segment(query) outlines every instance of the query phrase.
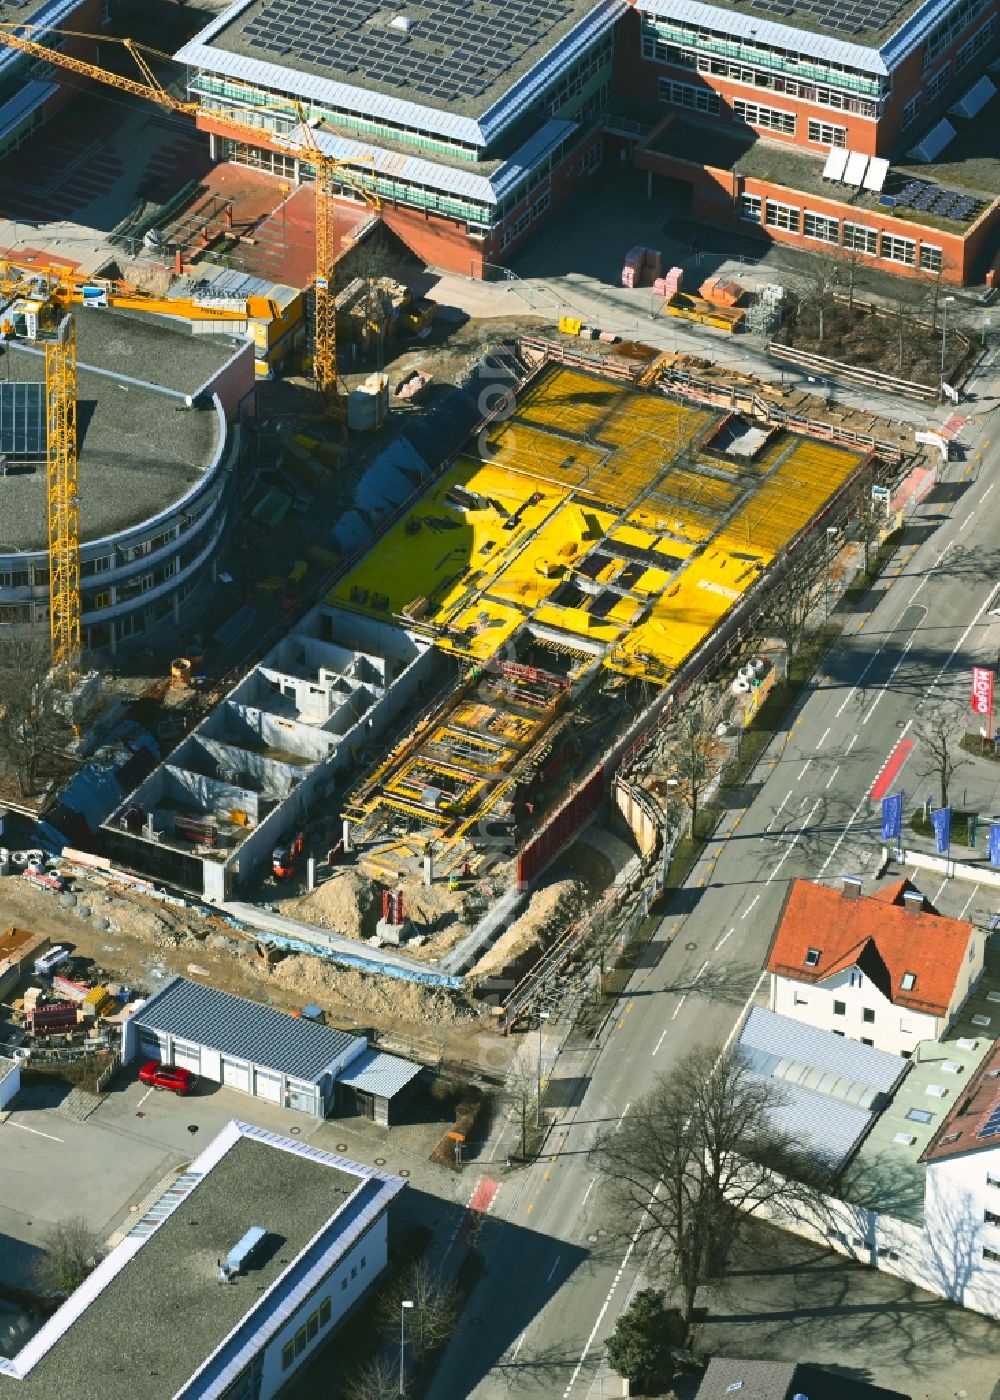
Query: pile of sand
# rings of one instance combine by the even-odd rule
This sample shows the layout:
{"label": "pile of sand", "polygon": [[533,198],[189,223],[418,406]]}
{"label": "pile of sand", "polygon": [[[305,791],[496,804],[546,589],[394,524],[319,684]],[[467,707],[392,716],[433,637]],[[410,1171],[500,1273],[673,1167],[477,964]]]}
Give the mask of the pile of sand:
{"label": "pile of sand", "polygon": [[584,904],[584,887],[577,881],[568,879],[549,884],[533,894],[524,913],[510,925],[470,971],[469,978],[473,981],[503,973],[505,969],[520,963],[528,964],[579,916]]}
{"label": "pile of sand", "polygon": [[282,914],[308,923],[312,923],[353,939],[364,939],[374,931],[374,925],[381,912],[376,906],[376,889],[374,883],[360,872],[350,869],[336,872],[308,893],[277,901],[277,907]]}
{"label": "pile of sand", "polygon": [[329,1006],[332,998],[350,1005],[358,1020],[374,1017],[439,1025],[455,1023],[472,1019],[473,1011],[462,997],[444,988],[429,987],[388,976],[369,975],[339,967],[314,956],[302,954],[287,957],[274,968],[272,975],[275,981],[309,1001]]}

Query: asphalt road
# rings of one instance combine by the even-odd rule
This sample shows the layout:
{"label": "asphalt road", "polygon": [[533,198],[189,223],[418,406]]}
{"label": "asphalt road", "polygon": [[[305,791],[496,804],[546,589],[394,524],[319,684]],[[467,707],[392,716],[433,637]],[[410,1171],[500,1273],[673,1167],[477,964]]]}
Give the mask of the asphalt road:
{"label": "asphalt road", "polygon": [[[727,811],[698,868],[676,898],[598,1045],[559,1057],[550,1086],[556,1093],[576,1090],[576,1101],[549,1135],[546,1157],[527,1170],[483,1176],[491,1207],[479,1238],[488,1266],[440,1368],[433,1396],[581,1397],[599,1394],[595,1380],[605,1341],[637,1277],[635,1252],[604,1232],[606,1184],[597,1181],[587,1155],[596,1137],[620,1121],[658,1073],[668,1071],[693,1044],[726,1042],[757,982],[790,878],[873,874],[879,846],[878,803],[868,799],[869,789],[901,739],[915,739],[921,707],[964,695],[972,662],[995,656],[1000,645],[1000,621],[988,615],[1000,598],[1000,561],[991,500],[1000,463],[1000,441],[991,444],[988,417],[967,425],[968,464],[954,464],[880,586],[875,608],[855,615],[783,733],[777,736],[746,788],[746,805]],[[917,777],[922,758],[918,743],[902,763],[896,783],[915,795],[933,786]]]}

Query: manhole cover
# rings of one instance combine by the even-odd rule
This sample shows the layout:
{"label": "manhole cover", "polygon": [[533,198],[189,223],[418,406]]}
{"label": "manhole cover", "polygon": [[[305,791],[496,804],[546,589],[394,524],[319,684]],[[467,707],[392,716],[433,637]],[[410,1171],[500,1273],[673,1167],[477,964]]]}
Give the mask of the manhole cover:
{"label": "manhole cover", "polygon": [[336,1150],[339,1152],[343,1152],[347,1151],[348,1145],[345,1143],[336,1143]]}
{"label": "manhole cover", "polygon": [[597,1232],[599,1237],[605,1237],[608,1233],[606,1229],[600,1227]]}
{"label": "manhole cover", "polygon": [[410,1170],[405,1168],[399,1170],[397,1174],[402,1178],[406,1179],[410,1177]]}
{"label": "manhole cover", "polygon": [[592,1233],[587,1236],[588,1242],[593,1243],[597,1243],[598,1236],[596,1233]]}
{"label": "manhole cover", "polygon": [[685,944],[685,949],[688,951],[696,951],[698,946],[696,942],[689,942]]}
{"label": "manhole cover", "polygon": [[379,1166],[385,1165],[387,1159],[383,1157],[376,1157],[374,1160],[375,1164]]}
{"label": "manhole cover", "polygon": [[301,1129],[297,1126],[292,1126],[289,1131],[291,1135],[300,1135]]}

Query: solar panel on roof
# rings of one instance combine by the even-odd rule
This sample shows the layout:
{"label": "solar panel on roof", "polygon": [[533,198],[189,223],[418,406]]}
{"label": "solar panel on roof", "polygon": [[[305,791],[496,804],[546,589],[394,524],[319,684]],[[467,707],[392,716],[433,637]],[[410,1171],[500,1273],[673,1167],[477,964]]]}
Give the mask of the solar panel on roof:
{"label": "solar panel on roof", "polygon": [[983,1125],[978,1134],[979,1139],[983,1139],[994,1136],[1000,1135],[1000,1102],[994,1107],[986,1121]]}
{"label": "solar panel on roof", "polygon": [[0,454],[23,459],[42,458],[46,456],[46,434],[44,388],[43,383],[18,383],[0,382]]}

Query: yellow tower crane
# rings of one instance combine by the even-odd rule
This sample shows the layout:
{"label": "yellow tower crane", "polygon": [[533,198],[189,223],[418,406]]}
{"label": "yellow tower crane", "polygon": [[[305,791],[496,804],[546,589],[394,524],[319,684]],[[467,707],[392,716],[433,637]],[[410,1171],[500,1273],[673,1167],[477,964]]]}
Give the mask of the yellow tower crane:
{"label": "yellow tower crane", "polygon": [[51,338],[45,341],[48,535],[49,547],[49,597],[51,660],[54,681],[69,691],[79,671],[82,653],[80,574],[80,544],[76,415],[76,328],[72,315],[63,316]]}
{"label": "yellow tower crane", "polygon": [[316,178],[315,322],[313,332],[313,377],[330,412],[338,416],[342,411],[336,365],[335,265],[332,253],[332,215],[334,202],[331,185],[334,176],[360,193],[378,214],[382,202],[347,163],[323,153],[300,103],[294,103],[302,134],[295,144],[263,128],[170,94],[155,75],[150,61],[172,60],[169,54],[137,44],[129,38],[115,40],[111,36],[85,34],[75,31],[50,31],[59,35],[121,43],[142,73],[143,81],[123,76],[86,61],[49,48],[24,35],[32,25],[0,24],[0,44],[35,58],[133,95],[148,99],[179,114],[219,122],[241,140],[260,144],[272,141],[314,166]]}

